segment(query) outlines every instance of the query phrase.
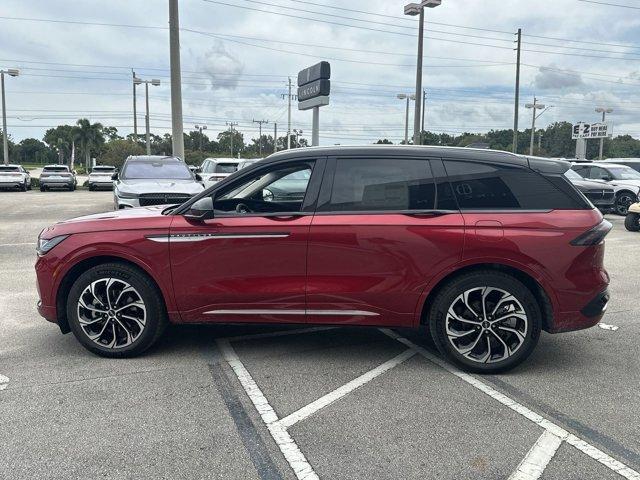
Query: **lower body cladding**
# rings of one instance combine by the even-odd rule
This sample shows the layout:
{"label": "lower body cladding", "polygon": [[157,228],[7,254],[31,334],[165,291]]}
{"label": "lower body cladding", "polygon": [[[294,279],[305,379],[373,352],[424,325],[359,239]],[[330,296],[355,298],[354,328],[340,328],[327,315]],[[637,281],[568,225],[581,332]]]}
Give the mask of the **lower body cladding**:
{"label": "lower body cladding", "polygon": [[74,190],[76,187],[76,183],[73,181],[58,181],[44,180],[40,179],[40,188],[43,192],[46,189],[63,189]]}

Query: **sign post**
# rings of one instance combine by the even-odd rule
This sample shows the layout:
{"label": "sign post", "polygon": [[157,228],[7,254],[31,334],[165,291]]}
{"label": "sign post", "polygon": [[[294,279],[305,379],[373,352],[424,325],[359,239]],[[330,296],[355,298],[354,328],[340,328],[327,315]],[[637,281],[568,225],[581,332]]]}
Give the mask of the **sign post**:
{"label": "sign post", "polygon": [[313,110],[312,123],[312,146],[319,146],[319,106],[329,105],[330,85],[330,63],[323,61],[319,63],[303,70],[298,73],[298,109],[302,111],[311,109]]}
{"label": "sign post", "polygon": [[586,152],[587,140],[590,139],[606,138],[612,136],[612,129],[610,125],[604,122],[592,123],[579,122],[579,123],[573,125],[572,134],[572,139],[576,140],[576,158],[583,161],[586,157]]}

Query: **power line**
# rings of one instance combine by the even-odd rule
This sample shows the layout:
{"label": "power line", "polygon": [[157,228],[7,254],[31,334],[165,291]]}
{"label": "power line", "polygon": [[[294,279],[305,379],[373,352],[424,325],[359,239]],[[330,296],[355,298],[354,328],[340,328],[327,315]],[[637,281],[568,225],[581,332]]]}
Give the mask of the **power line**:
{"label": "power line", "polygon": [[592,0],[577,0],[585,3],[589,3],[601,5],[618,7],[632,9],[640,10],[640,7],[636,6],[612,3],[600,1]]}

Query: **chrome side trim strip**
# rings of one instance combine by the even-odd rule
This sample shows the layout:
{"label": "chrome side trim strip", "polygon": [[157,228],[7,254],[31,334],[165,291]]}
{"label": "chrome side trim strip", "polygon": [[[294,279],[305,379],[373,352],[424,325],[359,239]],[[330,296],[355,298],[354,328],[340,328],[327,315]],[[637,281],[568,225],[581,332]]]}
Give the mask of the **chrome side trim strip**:
{"label": "chrome side trim strip", "polygon": [[286,232],[275,232],[271,233],[249,233],[243,234],[237,233],[204,233],[182,234],[160,235],[153,235],[145,236],[148,240],[161,243],[174,242],[198,242],[212,239],[216,240],[225,239],[248,239],[271,238],[286,238],[290,236],[290,234]]}
{"label": "chrome side trim strip", "polygon": [[379,316],[378,313],[360,310],[301,310],[279,309],[267,309],[263,310],[259,309],[222,309],[204,312],[205,314],[216,315],[302,315],[306,314],[310,315],[333,316]]}

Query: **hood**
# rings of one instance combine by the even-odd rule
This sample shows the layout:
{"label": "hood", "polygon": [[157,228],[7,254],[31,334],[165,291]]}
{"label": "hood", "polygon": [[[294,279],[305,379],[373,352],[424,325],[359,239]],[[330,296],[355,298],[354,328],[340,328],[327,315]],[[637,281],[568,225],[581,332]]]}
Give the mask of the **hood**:
{"label": "hood", "polygon": [[573,180],[572,178],[571,183],[581,190],[606,190],[615,191],[612,187],[606,183],[602,182],[597,182],[585,179],[586,180]]}
{"label": "hood", "polygon": [[70,219],[59,222],[45,229],[42,233],[42,238],[51,238],[58,235],[119,230],[168,229],[171,222],[172,216],[162,215],[163,210],[167,205],[146,207],[131,208],[83,216]]}
{"label": "hood", "polygon": [[194,180],[164,180],[160,179],[150,180],[125,180],[119,181],[116,185],[117,190],[130,193],[142,194],[149,193],[180,193],[193,195],[201,192],[204,188],[200,183]]}
{"label": "hood", "polygon": [[607,183],[611,184],[609,185],[616,186],[627,186],[634,187],[639,190],[640,186],[640,180],[614,180]]}

